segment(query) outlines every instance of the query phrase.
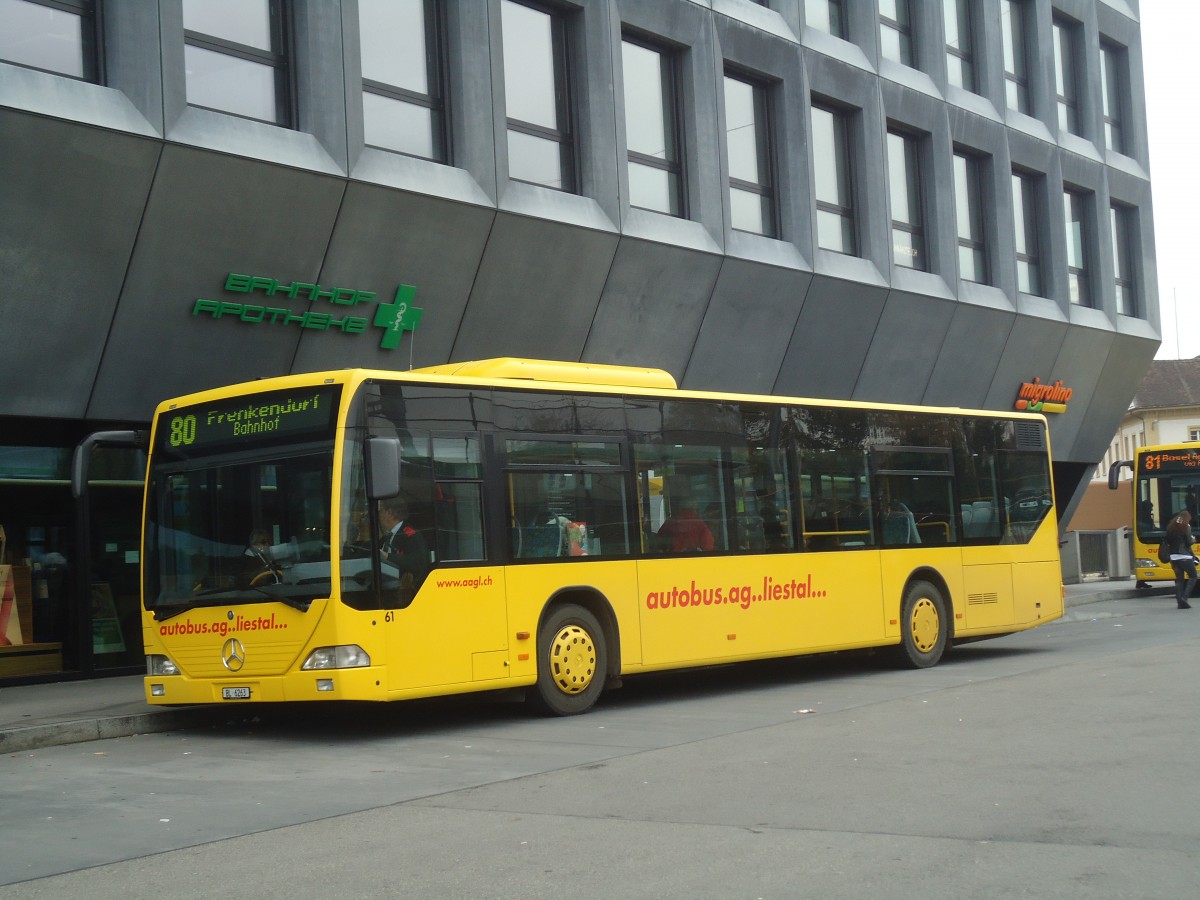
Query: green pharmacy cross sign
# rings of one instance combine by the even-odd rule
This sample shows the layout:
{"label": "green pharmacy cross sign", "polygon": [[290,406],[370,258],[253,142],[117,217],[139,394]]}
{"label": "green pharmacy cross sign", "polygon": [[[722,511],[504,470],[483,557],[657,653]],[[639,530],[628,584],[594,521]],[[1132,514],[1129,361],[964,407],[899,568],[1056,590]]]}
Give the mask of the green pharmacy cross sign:
{"label": "green pharmacy cross sign", "polygon": [[[376,301],[377,293],[343,288],[326,289],[316,284],[301,282],[283,283],[271,278],[229,273],[224,286],[227,292],[251,295],[260,294],[280,304],[284,299],[307,301],[314,305],[323,300],[335,308],[329,312],[312,309],[300,312],[281,306],[268,305],[270,300],[259,303],[196,299],[192,316],[206,315],[214,319],[230,318],[247,324],[293,326],[314,330],[337,331],[346,334],[363,334],[370,324],[383,330],[380,347],[387,350],[397,349],[404,331],[415,331],[425,311],[412,305],[416,289],[409,285],[398,285],[393,303],[377,303],[372,317],[354,314],[359,305]],[[246,300],[259,299],[253,295]]]}

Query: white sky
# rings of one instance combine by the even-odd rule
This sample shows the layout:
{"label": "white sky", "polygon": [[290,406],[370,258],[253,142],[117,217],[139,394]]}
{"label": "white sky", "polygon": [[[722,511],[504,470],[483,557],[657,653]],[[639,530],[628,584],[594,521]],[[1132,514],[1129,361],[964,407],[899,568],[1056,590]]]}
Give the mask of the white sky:
{"label": "white sky", "polygon": [[1200,3],[1195,0],[1141,0],[1140,9],[1158,273],[1158,284],[1163,342],[1156,356],[1160,359],[1191,358],[1200,355],[1200,238],[1200,93],[1193,78],[1200,46]]}

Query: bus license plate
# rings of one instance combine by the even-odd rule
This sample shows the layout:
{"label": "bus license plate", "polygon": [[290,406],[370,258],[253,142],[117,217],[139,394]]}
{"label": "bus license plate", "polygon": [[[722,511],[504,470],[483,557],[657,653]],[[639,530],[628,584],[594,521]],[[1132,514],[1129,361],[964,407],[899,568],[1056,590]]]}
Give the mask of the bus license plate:
{"label": "bus license plate", "polygon": [[226,687],[222,689],[222,698],[228,700],[240,700],[249,699],[251,695],[251,689],[248,687]]}

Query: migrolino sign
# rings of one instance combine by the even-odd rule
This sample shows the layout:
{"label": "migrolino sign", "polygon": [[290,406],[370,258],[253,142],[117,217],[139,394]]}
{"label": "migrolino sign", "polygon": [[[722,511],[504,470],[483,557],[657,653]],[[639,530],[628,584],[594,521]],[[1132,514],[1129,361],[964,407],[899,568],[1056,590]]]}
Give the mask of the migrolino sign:
{"label": "migrolino sign", "polygon": [[1015,410],[1048,413],[1064,413],[1073,391],[1060,380],[1051,385],[1041,383],[1039,378],[1035,377],[1031,382],[1022,383],[1014,406]]}
{"label": "migrolino sign", "polygon": [[[300,282],[284,283],[271,278],[229,273],[224,286],[226,292],[261,296],[270,300],[255,302],[259,296],[248,297],[240,301],[196,299],[191,315],[232,320],[251,325],[301,328],[350,334],[364,334],[370,325],[383,329],[379,347],[390,350],[397,348],[404,331],[415,331],[423,315],[423,309],[412,306],[416,288],[409,285],[399,285],[392,303],[377,302],[377,293],[344,288],[324,288],[316,284]],[[312,308],[300,311],[293,306],[272,305],[295,300],[330,304],[330,312]],[[355,314],[366,311],[369,315]],[[366,303],[368,308],[360,309]]]}

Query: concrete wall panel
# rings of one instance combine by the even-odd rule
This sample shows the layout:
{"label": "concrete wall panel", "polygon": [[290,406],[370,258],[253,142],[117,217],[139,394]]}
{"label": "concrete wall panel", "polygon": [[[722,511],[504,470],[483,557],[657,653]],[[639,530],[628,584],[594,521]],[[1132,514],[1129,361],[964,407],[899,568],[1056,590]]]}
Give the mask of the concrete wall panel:
{"label": "concrete wall panel", "polygon": [[954,313],[954,303],[894,290],[889,293],[852,395],[853,399],[919,404],[924,393],[944,342]]}
{"label": "concrete wall panel", "polygon": [[1158,347],[1156,340],[1118,335],[1111,343],[1100,370],[1086,397],[1078,396],[1079,400],[1086,400],[1086,408],[1080,410],[1080,420],[1073,444],[1073,459],[1090,461],[1102,459],[1128,408],[1131,397],[1130,385],[1137,386],[1152,362]]}
{"label": "concrete wall panel", "polygon": [[1057,371],[1056,366],[1068,328],[1066,322],[1018,315],[1010,332],[984,405],[988,408],[1007,410],[1013,409],[1022,384],[1036,377],[1050,384],[1060,378],[1067,382],[1073,373]]}
{"label": "concrete wall panel", "polygon": [[585,361],[654,366],[665,369],[681,380],[693,353],[702,323],[721,269],[721,256],[626,237],[621,239],[585,347]]}
{"label": "concrete wall panel", "polygon": [[681,384],[690,389],[732,390],[756,393],[770,393],[776,381],[799,317],[804,298],[813,276],[808,272],[770,267],[732,258],[726,258],[703,320],[694,351]]}
{"label": "concrete wall panel", "polygon": [[[1058,459],[1081,461],[1077,445],[1079,432],[1093,399],[1095,387],[1113,346],[1115,336],[1112,332],[1086,328],[1070,328],[1067,332],[1052,370],[1054,380],[1062,379],[1065,387],[1072,388],[1073,394],[1066,413],[1051,415],[1051,435],[1055,454]],[[1106,447],[1120,420],[1119,414],[1113,421],[1114,425],[1105,438]],[[1100,402],[1099,408],[1111,407],[1111,398],[1108,403]],[[1122,412],[1128,407],[1127,402],[1121,406]]]}
{"label": "concrete wall panel", "polygon": [[817,276],[813,280],[807,293],[774,390],[778,394],[818,398],[851,396],[884,307],[887,289]]}
{"label": "concrete wall panel", "polygon": [[[158,401],[170,395],[289,371],[304,329],[294,324],[240,321],[236,318],[192,315],[197,298],[287,309],[291,312],[339,312],[328,302],[225,292],[224,287],[229,272],[295,282],[317,283],[346,182],[339,179],[168,144],[164,149],[104,354],[88,414],[94,417],[146,419]],[[335,343],[346,336],[322,331],[318,336]]]}
{"label": "concrete wall panel", "polygon": [[497,215],[448,361],[459,361],[500,356],[518,356],[579,361],[618,241],[617,236],[534,218],[502,213]]}
{"label": "concrete wall panel", "polygon": [[930,405],[980,407],[984,405],[1015,319],[1015,312],[961,303],[955,305],[953,315],[921,402]]}
{"label": "concrete wall panel", "polygon": [[0,275],[0,385],[0,415],[84,417],[159,155],[159,143],[130,135],[103,131],[57,120],[0,110]]}
{"label": "concrete wall panel", "polygon": [[[405,332],[397,349],[383,349],[379,330],[372,327],[366,335],[347,335],[344,340],[331,340],[321,332],[303,332],[293,368],[294,372],[358,366],[398,370],[444,362],[449,359],[495,215],[494,210],[352,182],[348,187],[320,276],[321,282],[377,292],[379,303],[393,303],[397,287],[402,284],[417,288],[411,305],[424,311],[416,332]],[[376,306],[363,307],[362,315],[373,316]]]}

